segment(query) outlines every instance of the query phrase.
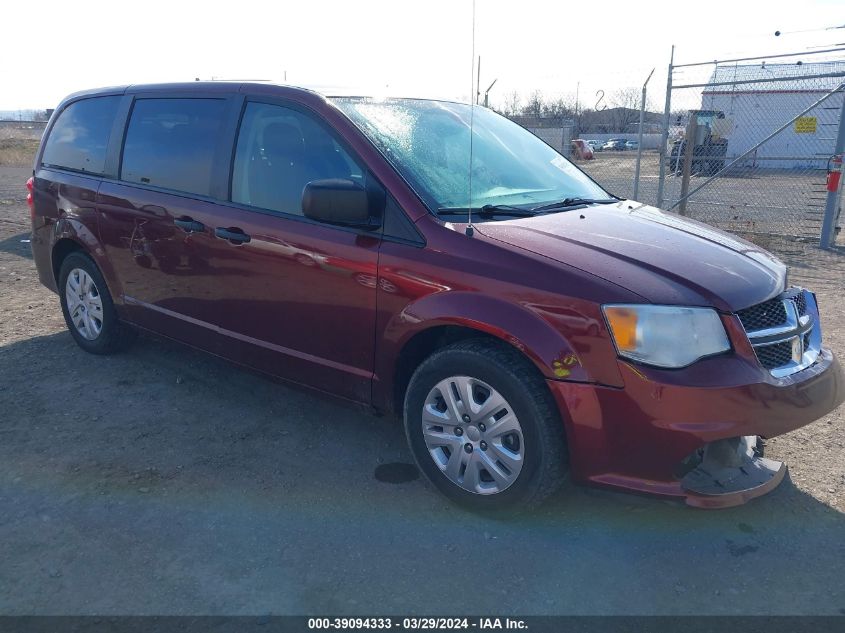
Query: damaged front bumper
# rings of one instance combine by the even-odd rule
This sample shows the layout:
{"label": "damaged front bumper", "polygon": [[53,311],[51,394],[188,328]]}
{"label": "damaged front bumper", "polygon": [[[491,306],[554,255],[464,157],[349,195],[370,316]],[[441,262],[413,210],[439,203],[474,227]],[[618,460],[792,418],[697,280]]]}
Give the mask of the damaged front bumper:
{"label": "damaged front bumper", "polygon": [[652,370],[620,362],[625,388],[551,380],[547,381],[560,409],[565,424],[573,479],[580,482],[680,499],[693,506],[711,508],[736,506],[773,489],[783,480],[787,466],[762,456],[755,448],[757,437],[770,438],[797,429],[828,414],[845,400],[845,379],[838,361],[829,350],[822,350],[815,365],[785,378],[776,378],[738,357],[709,358],[683,371]]}
{"label": "damaged front bumper", "polygon": [[681,488],[687,493],[686,501],[690,505],[706,508],[721,508],[744,504],[751,499],[765,494],[778,486],[785,476],[787,468],[784,463],[763,457],[762,439],[756,436],[743,436],[714,441],[697,450],[683,464],[685,473],[680,479]]}

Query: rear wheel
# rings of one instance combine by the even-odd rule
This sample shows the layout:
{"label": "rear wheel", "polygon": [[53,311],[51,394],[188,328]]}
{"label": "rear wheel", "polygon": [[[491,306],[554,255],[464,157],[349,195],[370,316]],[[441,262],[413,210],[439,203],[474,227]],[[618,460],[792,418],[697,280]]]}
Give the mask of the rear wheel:
{"label": "rear wheel", "polygon": [[111,354],[126,348],[135,338],[135,331],[119,321],[109,292],[104,279],[97,266],[89,256],[80,252],[74,252],[67,256],[62,263],[59,278],[60,300],[63,313],[68,329],[79,346],[87,352],[98,354]]}
{"label": "rear wheel", "polygon": [[412,376],[406,395],[404,411],[405,429],[412,452],[420,468],[432,483],[450,499],[474,510],[498,510],[536,507],[563,483],[567,469],[567,456],[562,421],[542,376],[520,353],[504,344],[485,340],[471,340],[456,343],[436,352],[422,363]]}

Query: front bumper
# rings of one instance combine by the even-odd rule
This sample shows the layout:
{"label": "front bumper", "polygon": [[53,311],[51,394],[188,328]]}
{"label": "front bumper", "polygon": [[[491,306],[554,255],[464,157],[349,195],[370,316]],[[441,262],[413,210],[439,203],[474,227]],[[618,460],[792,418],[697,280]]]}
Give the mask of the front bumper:
{"label": "front bumper", "polygon": [[813,422],[836,408],[845,398],[845,378],[838,361],[829,350],[822,350],[816,364],[784,379],[762,377],[741,359],[726,357],[703,360],[689,371],[649,370],[623,362],[619,363],[625,387],[618,388],[582,383],[547,381],[565,420],[573,478],[577,481],[683,499],[691,505],[718,507],[736,505],[775,488],[786,471],[779,468],[762,487],[713,495],[692,491],[682,483],[684,460],[709,443],[730,438],[749,436],[774,437]]}

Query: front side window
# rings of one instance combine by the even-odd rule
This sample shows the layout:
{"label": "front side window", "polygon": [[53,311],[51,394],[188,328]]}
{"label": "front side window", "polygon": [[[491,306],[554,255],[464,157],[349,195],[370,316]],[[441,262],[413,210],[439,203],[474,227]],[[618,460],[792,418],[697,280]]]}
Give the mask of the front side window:
{"label": "front side window", "polygon": [[[488,204],[539,206],[569,198],[607,198],[608,194],[569,161],[525,129],[488,109],[464,104],[414,99],[389,99],[333,98],[333,102],[367,135],[416,191],[431,210],[471,206],[475,209]],[[472,200],[470,200],[470,123],[472,119]]]}
{"label": "front side window", "polygon": [[247,104],[239,131],[232,180],[232,201],[260,208],[289,214],[302,215],[302,196],[305,185],[313,180],[328,179],[349,179],[363,185],[364,173],[361,168],[324,128],[311,117],[292,109],[280,106],[252,102]]}
{"label": "front side window", "polygon": [[210,195],[214,153],[224,119],[226,102],[221,99],[137,99],[133,107],[124,145],[121,172],[121,180],[150,185],[183,192],[202,195]]}
{"label": "front side window", "polygon": [[41,162],[46,166],[57,167],[101,175],[104,170],[107,149],[111,130],[120,99],[119,95],[85,99],[72,103],[61,112],[48,137]]}

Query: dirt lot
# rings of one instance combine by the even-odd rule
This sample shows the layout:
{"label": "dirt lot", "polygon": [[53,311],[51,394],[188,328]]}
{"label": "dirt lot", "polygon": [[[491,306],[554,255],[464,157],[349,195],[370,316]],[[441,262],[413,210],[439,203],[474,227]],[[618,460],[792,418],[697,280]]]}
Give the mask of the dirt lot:
{"label": "dirt lot", "polygon": [[[316,398],[176,344],[143,337],[130,353],[106,358],[88,356],[74,345],[61,320],[57,297],[38,284],[29,252],[24,168],[1,167],[0,172],[0,588],[0,614],[80,614],[457,613],[704,614],[845,614],[845,412],[843,408],[810,426],[769,442],[768,453],[790,463],[790,476],[775,492],[744,507],[714,512],[693,510],[676,503],[570,486],[535,515],[493,520],[454,509],[420,479],[394,485],[375,479],[379,465],[410,461],[401,429],[394,422]],[[845,253],[826,254],[792,244],[786,252],[794,280],[818,290],[828,345],[845,358]]]}
{"label": "dirt lot", "polygon": [[0,166],[23,166],[31,164],[34,154],[37,149],[40,138],[44,128],[44,123],[22,124],[24,123],[0,122]]}

